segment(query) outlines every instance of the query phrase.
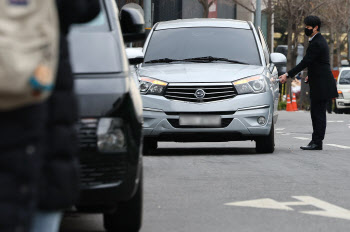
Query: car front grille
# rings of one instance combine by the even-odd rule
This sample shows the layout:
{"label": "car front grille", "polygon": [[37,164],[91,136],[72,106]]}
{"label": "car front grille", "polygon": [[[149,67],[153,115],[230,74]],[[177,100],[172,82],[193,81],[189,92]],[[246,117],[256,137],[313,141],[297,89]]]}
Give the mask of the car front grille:
{"label": "car front grille", "polygon": [[79,123],[78,130],[79,141],[80,149],[80,173],[81,185],[83,188],[106,184],[110,184],[117,183],[123,180],[127,171],[127,166],[126,153],[116,154],[102,154],[97,152],[97,133],[98,119],[94,118],[88,119],[81,119]]}
{"label": "car front grille", "polygon": [[[224,100],[233,98],[238,94],[234,87],[231,83],[214,83],[212,84],[173,84],[169,84],[167,88],[164,96],[168,99],[173,100],[183,101],[187,102],[200,103],[210,102]],[[196,96],[196,92],[203,90],[205,94],[204,97]]]}
{"label": "car front grille", "polygon": [[118,182],[123,181],[127,172],[127,162],[125,154],[101,154],[91,153],[93,154],[85,153],[81,153],[80,158],[80,164],[81,168],[80,172],[81,186],[84,187],[90,187],[98,185],[118,183]]}
{"label": "car front grille", "polygon": [[232,122],[233,118],[223,118],[221,122],[221,126],[217,127],[218,126],[213,127],[207,126],[208,127],[202,126],[184,126],[180,125],[179,120],[180,119],[168,119],[169,123],[175,128],[226,128]]}
{"label": "car front grille", "polygon": [[97,145],[97,131],[98,119],[81,119],[78,126],[78,131],[79,145],[81,150],[91,150],[96,149]]}

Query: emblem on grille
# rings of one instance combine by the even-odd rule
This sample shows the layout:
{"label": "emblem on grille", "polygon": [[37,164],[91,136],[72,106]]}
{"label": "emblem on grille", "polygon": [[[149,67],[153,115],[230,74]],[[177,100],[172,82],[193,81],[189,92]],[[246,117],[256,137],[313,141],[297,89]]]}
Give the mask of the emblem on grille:
{"label": "emblem on grille", "polygon": [[200,89],[196,90],[195,94],[194,94],[196,98],[201,99],[203,99],[205,97],[206,93],[203,89]]}

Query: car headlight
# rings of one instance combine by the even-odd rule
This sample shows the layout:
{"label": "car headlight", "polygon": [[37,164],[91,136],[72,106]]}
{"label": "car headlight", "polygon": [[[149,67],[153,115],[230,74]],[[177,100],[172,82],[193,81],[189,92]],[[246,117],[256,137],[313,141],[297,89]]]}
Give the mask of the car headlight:
{"label": "car headlight", "polygon": [[338,90],[338,99],[344,99],[343,92],[340,90]]}
{"label": "car headlight", "polygon": [[148,94],[159,95],[163,95],[163,94],[168,83],[150,78],[148,77],[141,77],[140,80],[140,90],[141,94]]}
{"label": "car headlight", "polygon": [[111,153],[123,150],[125,150],[126,144],[126,137],[122,128],[123,123],[122,119],[118,118],[101,118],[98,123],[97,134],[97,143],[98,149],[100,152],[107,153]]}
{"label": "car headlight", "polygon": [[264,76],[255,76],[246,78],[233,82],[233,83],[238,93],[239,94],[240,94],[261,93],[266,91],[266,82]]}

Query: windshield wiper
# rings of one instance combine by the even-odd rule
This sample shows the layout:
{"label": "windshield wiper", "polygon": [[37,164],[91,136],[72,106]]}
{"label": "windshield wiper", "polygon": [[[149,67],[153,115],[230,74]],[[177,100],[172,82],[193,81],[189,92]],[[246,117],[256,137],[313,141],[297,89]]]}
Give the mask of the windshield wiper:
{"label": "windshield wiper", "polygon": [[182,59],[174,59],[166,58],[150,60],[145,62],[146,63],[164,63],[181,62],[206,62],[221,61],[238,64],[244,64],[248,65],[248,63],[240,62],[242,61],[233,60],[225,58],[214,57],[210,56],[205,56],[207,57],[201,57]]}
{"label": "windshield wiper", "polygon": [[180,61],[184,61],[182,60],[173,59],[167,58],[164,58],[160,59],[156,59],[147,61],[144,63],[168,63]]}
{"label": "windshield wiper", "polygon": [[231,63],[240,64],[247,64],[248,66],[248,63],[243,62],[235,60],[233,60],[226,58],[215,57],[209,56],[205,56],[207,57],[200,57],[184,59],[184,61],[201,61],[205,62],[222,61]]}

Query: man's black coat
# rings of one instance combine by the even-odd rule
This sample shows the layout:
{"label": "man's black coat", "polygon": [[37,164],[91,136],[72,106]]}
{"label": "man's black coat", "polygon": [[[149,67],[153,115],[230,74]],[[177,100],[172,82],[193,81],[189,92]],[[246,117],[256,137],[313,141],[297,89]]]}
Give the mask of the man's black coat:
{"label": "man's black coat", "polygon": [[310,87],[310,91],[311,99],[315,101],[328,99],[337,97],[338,95],[336,84],[334,77],[331,71],[329,57],[329,50],[327,42],[323,36],[319,32],[310,42],[309,46],[303,59],[297,66],[288,72],[289,77],[294,77],[298,73],[304,69],[308,68],[309,83]]}

